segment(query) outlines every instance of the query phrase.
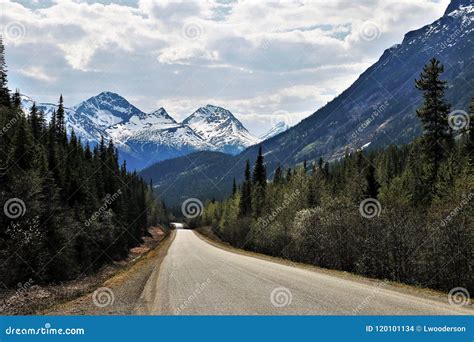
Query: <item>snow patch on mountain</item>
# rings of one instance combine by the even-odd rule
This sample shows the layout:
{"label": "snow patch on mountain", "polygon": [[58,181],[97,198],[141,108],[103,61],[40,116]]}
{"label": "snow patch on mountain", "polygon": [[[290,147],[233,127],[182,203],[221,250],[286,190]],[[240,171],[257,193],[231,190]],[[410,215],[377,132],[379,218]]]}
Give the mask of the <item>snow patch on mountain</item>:
{"label": "snow patch on mountain", "polygon": [[[103,92],[98,95],[90,98],[71,108],[65,108],[66,115],[65,119],[68,132],[74,130],[76,135],[84,142],[88,142],[93,145],[98,143],[103,136],[105,140],[112,140],[120,152],[121,158],[131,162],[130,167],[140,168],[162,160],[177,157],[197,151],[218,151],[235,154],[248,147],[261,141],[249,133],[239,120],[229,111],[223,108],[209,105],[199,109],[180,124],[168,114],[164,108],[148,113],[143,112],[119,95],[111,92]],[[37,108],[44,112],[46,120],[50,122],[53,112],[58,109],[56,104],[37,103]],[[28,114],[34,101],[26,96],[22,96],[22,105],[24,112]]]}
{"label": "snow patch on mountain", "polygon": [[[75,134],[80,138],[83,143],[87,142],[91,144],[95,144],[99,142],[102,131],[96,128],[96,125],[87,117],[77,115],[74,109],[72,108],[65,107],[65,122],[68,133],[74,130]],[[51,120],[53,113],[57,111],[58,105],[49,103],[36,103],[37,111],[42,111],[47,122]],[[21,108],[26,115],[29,115],[31,107],[35,101],[26,95],[21,95]]]}
{"label": "snow patch on mountain", "polygon": [[86,116],[95,124],[97,128],[105,129],[119,123],[126,121],[133,116],[142,114],[143,112],[128,102],[126,99],[115,93],[106,91],[94,96],[72,108],[77,116]]}
{"label": "snow patch on mountain", "polygon": [[278,122],[277,124],[272,127],[269,131],[259,137],[260,140],[263,141],[273,137],[285,131],[291,127],[286,123],[284,122]]}
{"label": "snow patch on mountain", "polygon": [[217,148],[221,152],[234,154],[238,153],[247,147],[257,144],[260,140],[252,135],[232,113],[224,108],[208,104],[204,107],[200,108],[183,121],[183,124],[188,126],[205,140],[209,142]]}

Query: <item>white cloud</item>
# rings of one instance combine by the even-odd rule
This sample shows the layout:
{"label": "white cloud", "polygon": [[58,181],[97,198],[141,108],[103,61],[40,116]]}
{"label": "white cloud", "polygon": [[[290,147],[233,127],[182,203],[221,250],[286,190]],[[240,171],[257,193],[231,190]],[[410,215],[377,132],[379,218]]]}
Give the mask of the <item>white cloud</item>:
{"label": "white cloud", "polygon": [[40,67],[31,66],[18,71],[21,74],[34,79],[41,81],[48,82],[52,82],[56,80],[54,77],[47,73],[46,73],[44,69]]}
{"label": "white cloud", "polygon": [[49,3],[23,5],[17,2],[0,0],[2,31],[4,36],[9,24],[15,23],[24,29],[20,38],[6,39],[11,88],[21,87],[24,93],[40,95],[39,101],[55,99],[59,93],[64,92],[67,104],[72,105],[103,90],[113,90],[130,99],[144,110],[152,110],[162,105],[173,115],[182,118],[201,105],[212,103],[226,107],[234,112],[258,134],[272,121],[264,118],[279,109],[295,114],[299,119],[313,112],[351,84],[365,68],[378,59],[384,49],[402,40],[405,33],[429,23],[441,16],[448,4],[447,0],[435,3],[427,0],[394,1],[378,0],[367,2],[352,1],[238,1],[226,4],[209,1],[161,1],[141,0],[131,6],[128,1],[98,3],[75,1],[57,1]]}

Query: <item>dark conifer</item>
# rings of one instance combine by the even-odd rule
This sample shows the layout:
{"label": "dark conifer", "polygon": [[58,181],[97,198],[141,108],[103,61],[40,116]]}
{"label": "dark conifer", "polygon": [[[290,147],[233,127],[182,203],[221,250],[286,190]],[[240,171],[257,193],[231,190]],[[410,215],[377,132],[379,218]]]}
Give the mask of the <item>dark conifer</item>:
{"label": "dark conifer", "polygon": [[281,184],[283,181],[282,170],[280,165],[279,164],[275,170],[274,175],[274,176],[273,180],[274,184]]}
{"label": "dark conifer", "polygon": [[425,65],[419,79],[415,82],[417,88],[423,92],[423,97],[424,101],[422,105],[416,112],[422,123],[424,131],[423,139],[425,154],[434,165],[436,172],[440,162],[445,154],[446,143],[452,141],[452,136],[449,129],[448,120],[448,114],[450,109],[450,105],[444,101],[444,94],[447,87],[447,81],[441,80],[440,77],[444,70],[443,65],[433,57],[427,65]]}
{"label": "dark conifer", "polygon": [[0,37],[0,105],[6,106],[10,106],[10,93],[8,87],[7,73],[7,69],[5,59],[5,53],[4,46],[1,34]]}
{"label": "dark conifer", "polygon": [[262,152],[262,147],[260,144],[258,155],[254,166],[253,173],[253,178],[252,176],[253,184],[256,185],[260,186],[265,189],[267,179],[266,178],[266,168],[264,162],[264,158]]}

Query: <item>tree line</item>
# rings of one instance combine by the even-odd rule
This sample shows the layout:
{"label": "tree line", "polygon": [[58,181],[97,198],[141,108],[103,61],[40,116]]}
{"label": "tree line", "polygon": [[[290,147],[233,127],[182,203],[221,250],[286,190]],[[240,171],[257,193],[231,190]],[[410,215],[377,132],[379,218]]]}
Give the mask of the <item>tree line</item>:
{"label": "tree line", "polygon": [[5,62],[4,47],[0,36],[0,197],[3,211],[0,216],[0,285],[10,286],[31,278],[37,283],[62,281],[93,272],[106,263],[126,257],[129,249],[140,244],[148,233],[147,228],[160,222],[165,222],[167,217],[166,209],[162,203],[154,199],[152,188],[135,173],[128,172],[125,163],[119,165],[117,150],[112,141],[106,142],[102,139],[99,144],[92,146],[83,143],[73,131],[67,132],[65,123],[66,117],[62,95],[50,120],[46,120],[44,113],[33,104],[27,116],[23,113],[19,90],[12,95],[7,84],[7,70]]}
{"label": "tree line", "polygon": [[474,237],[474,212],[471,200],[474,196],[473,145],[474,100],[466,112],[460,111],[453,112],[443,96],[448,83],[441,79],[443,65],[434,58],[424,68],[415,85],[423,94],[423,103],[416,113],[422,124],[424,134],[406,146],[389,146],[383,150],[347,152],[341,160],[329,162],[322,159],[287,169],[278,166],[271,176],[267,176],[261,147],[252,171],[248,161],[245,170],[245,181],[240,185],[234,184],[232,197],[220,202],[212,201],[207,203],[201,216],[190,222],[193,226],[210,225],[215,233],[225,241],[237,247],[324,267],[356,273],[366,276],[444,290],[461,286],[474,291],[473,253]]}

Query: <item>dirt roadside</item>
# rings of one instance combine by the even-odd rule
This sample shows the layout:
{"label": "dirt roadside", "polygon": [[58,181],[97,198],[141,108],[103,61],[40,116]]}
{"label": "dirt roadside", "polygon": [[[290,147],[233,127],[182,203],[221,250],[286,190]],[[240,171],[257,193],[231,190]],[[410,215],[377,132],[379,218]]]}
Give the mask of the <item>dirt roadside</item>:
{"label": "dirt roadside", "polygon": [[132,314],[147,280],[155,268],[159,267],[174,237],[174,230],[167,234],[162,227],[154,227],[149,230],[151,236],[144,238],[143,244],[130,250],[129,257],[125,260],[103,267],[98,273],[57,285],[42,286],[34,284],[23,291],[11,291],[3,295],[3,302],[9,305],[4,305],[0,314],[13,315],[123,315]]}
{"label": "dirt roadside", "polygon": [[158,246],[148,252],[130,267],[116,274],[108,279],[93,291],[77,299],[56,306],[42,313],[46,315],[129,315],[134,314],[139,304],[140,297],[144,287],[153,272],[157,270],[167,253],[167,251],[175,236],[175,232],[173,229],[160,243]]}

